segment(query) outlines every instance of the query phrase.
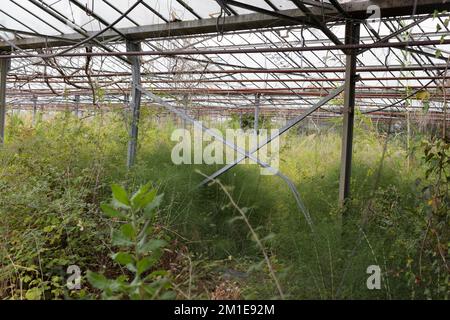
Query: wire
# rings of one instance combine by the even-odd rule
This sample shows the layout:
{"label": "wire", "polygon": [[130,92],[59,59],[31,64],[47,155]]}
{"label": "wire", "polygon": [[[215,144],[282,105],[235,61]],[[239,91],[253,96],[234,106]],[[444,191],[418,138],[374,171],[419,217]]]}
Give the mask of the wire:
{"label": "wire", "polygon": [[[225,12],[222,6],[221,5],[221,9],[220,14],[217,19],[216,22],[216,27],[218,35],[217,36],[217,41],[220,42],[223,40],[224,36],[225,17]],[[220,23],[221,19],[223,19],[222,22],[221,21]]]}

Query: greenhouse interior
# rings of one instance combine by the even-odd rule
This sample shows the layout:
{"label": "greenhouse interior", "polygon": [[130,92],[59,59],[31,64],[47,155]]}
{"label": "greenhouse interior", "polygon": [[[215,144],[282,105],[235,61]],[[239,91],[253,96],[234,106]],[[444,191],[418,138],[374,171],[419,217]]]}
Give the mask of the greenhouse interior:
{"label": "greenhouse interior", "polygon": [[449,300],[450,202],[450,119],[447,100],[450,96],[450,1],[443,0],[78,0],[4,0],[0,6],[0,300],[398,300]]}

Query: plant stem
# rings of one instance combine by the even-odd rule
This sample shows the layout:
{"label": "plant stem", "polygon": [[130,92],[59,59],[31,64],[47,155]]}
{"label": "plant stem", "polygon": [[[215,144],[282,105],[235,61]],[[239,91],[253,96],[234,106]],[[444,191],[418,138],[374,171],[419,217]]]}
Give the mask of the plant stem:
{"label": "plant stem", "polygon": [[[271,275],[274,281],[280,296],[284,301],[285,297],[282,289],[271,262],[269,257],[260,239],[257,234],[254,230],[244,212],[236,203],[233,198],[223,184],[218,180],[214,179],[211,181],[219,185],[229,199],[231,203],[236,209],[239,212],[250,231],[253,237],[264,256],[265,261],[267,265]],[[208,177],[202,173],[199,173],[206,177]]]}

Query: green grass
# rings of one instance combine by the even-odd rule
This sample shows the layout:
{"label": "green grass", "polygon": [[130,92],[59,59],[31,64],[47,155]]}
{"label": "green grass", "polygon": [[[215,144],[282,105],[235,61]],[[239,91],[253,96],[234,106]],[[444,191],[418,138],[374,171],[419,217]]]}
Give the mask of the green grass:
{"label": "green grass", "polygon": [[[174,144],[169,137],[176,125],[172,123],[157,124],[145,111],[141,122],[138,158],[135,167],[129,172],[125,167],[128,136],[125,123],[120,114],[107,114],[79,120],[65,113],[50,121],[41,121],[33,128],[28,119],[9,118],[5,148],[0,150],[0,298],[24,298],[27,290],[34,287],[42,289],[40,298],[92,297],[90,287],[80,292],[68,292],[64,287],[67,266],[75,263],[84,270],[110,270],[108,238],[111,222],[99,213],[99,203],[109,200],[111,183],[120,183],[132,191],[150,180],[165,194],[163,206],[158,216],[161,225],[172,238],[182,243],[192,255],[196,297],[205,298],[221,280],[213,277],[229,267],[249,274],[248,279],[236,280],[241,288],[243,298],[277,298],[277,292],[262,262],[262,257],[243,222],[229,220],[238,215],[218,186],[196,187],[203,178],[197,170],[209,175],[221,166],[193,165],[173,165],[170,156]],[[399,298],[446,298],[447,283],[440,281],[443,270],[430,271],[426,282],[415,283],[422,237],[425,229],[424,211],[427,206],[423,198],[424,172],[420,148],[410,151],[409,160],[404,135],[390,134],[384,158],[385,135],[377,132],[367,119],[359,119],[356,127],[352,179],[352,200],[347,214],[352,236],[344,241],[342,237],[342,210],[337,204],[340,152],[340,124],[336,121],[328,130],[299,134],[291,133],[282,139],[280,170],[293,180],[314,222],[315,236],[311,232],[285,183],[277,176],[261,176],[257,165],[239,165],[219,179],[231,188],[233,197],[241,207],[248,208],[247,215],[268,249],[285,293],[292,299]],[[367,267],[373,264],[380,265],[383,271],[382,290],[366,289]],[[358,228],[362,216],[369,220],[362,233]],[[422,265],[430,265],[435,261],[428,258],[421,260]],[[202,283],[208,283],[208,290],[200,288]],[[412,144],[418,146],[418,137]]]}

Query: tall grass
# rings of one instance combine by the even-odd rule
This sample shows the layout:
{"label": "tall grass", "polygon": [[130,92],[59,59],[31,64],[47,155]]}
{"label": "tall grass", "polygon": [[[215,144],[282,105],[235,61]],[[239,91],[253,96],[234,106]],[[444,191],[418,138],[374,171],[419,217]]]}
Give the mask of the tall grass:
{"label": "tall grass", "polygon": [[[166,229],[180,237],[190,250],[208,261],[229,261],[222,264],[249,274],[242,286],[245,298],[270,298],[276,296],[276,289],[261,262],[261,253],[252,241],[246,226],[233,219],[238,213],[218,186],[197,188],[203,178],[196,170],[209,174],[221,167],[214,165],[173,165],[170,155],[174,142],[170,141],[171,132],[178,125],[169,121],[161,124],[144,112],[140,128],[139,151],[136,165],[129,172],[125,167],[128,136],[124,119],[120,113],[98,115],[80,120],[66,113],[32,127],[29,120],[10,116],[5,147],[0,152],[0,297],[23,298],[21,286],[27,288],[37,285],[45,288],[42,298],[64,297],[64,268],[70,264],[81,264],[90,268],[104,268],[110,248],[106,244],[109,222],[99,215],[98,205],[108,198],[110,183],[119,183],[133,189],[151,180],[166,196],[159,216],[161,223]],[[377,131],[367,119],[361,118],[356,127],[352,179],[352,199],[349,210],[355,234],[350,243],[342,243],[342,212],[337,200],[340,156],[340,125],[337,121],[321,131],[293,132],[282,139],[280,170],[293,180],[313,220],[316,234],[312,234],[285,183],[276,176],[261,176],[257,165],[240,165],[220,177],[223,184],[231,187],[231,195],[239,207],[245,208],[249,222],[263,237],[272,261],[287,296],[294,299],[391,298],[424,297],[426,288],[410,283],[414,273],[407,270],[418,253],[417,235],[422,233],[422,219],[416,207],[423,203],[420,189],[424,171],[419,151],[406,150],[402,134],[384,134]],[[370,291],[366,288],[367,266],[377,264],[383,269],[383,289]],[[382,158],[385,142],[388,151]],[[362,219],[369,221],[360,229]]]}

